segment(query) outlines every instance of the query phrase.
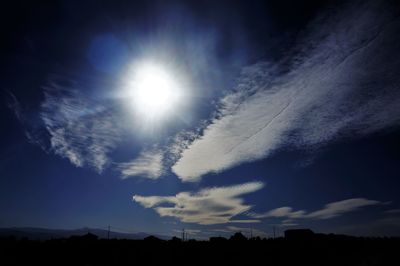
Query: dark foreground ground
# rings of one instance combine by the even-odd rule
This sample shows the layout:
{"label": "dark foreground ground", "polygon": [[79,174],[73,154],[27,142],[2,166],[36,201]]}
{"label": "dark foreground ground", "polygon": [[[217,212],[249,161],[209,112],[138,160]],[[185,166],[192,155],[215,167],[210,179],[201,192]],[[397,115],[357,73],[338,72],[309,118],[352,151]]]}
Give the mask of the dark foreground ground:
{"label": "dark foreground ground", "polygon": [[192,241],[182,242],[178,241],[140,240],[113,240],[74,238],[42,241],[20,240],[13,238],[2,238],[0,242],[0,265],[292,265],[333,265],[337,266],[346,265],[400,265],[400,238],[379,238],[374,239],[354,238],[345,238],[281,239],[234,241],[223,240],[209,241]]}

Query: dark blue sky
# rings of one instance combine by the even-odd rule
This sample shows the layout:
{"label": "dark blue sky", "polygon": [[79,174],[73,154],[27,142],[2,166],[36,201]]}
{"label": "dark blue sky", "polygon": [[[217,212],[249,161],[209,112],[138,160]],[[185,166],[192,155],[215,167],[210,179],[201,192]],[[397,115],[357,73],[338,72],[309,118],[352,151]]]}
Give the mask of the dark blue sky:
{"label": "dark blue sky", "polygon": [[[254,235],[271,236],[273,226],[281,232],[288,228],[310,228],[315,231],[363,235],[398,235],[400,231],[399,161],[400,138],[400,58],[396,50],[400,28],[399,9],[391,1],[379,3],[368,2],[270,1],[118,1],[51,1],[39,3],[21,2],[6,6],[2,14],[1,75],[2,102],[0,114],[0,227],[105,228],[110,225],[118,231],[145,232],[173,235],[184,227],[193,237],[206,238],[212,235],[228,235],[235,231],[248,232],[251,227]],[[150,103],[144,103],[137,93],[147,83],[154,85],[164,73],[173,81],[173,93],[179,93],[179,98],[168,98],[166,103],[153,105],[162,92],[156,91]],[[141,82],[140,74],[151,65],[150,81]]]}

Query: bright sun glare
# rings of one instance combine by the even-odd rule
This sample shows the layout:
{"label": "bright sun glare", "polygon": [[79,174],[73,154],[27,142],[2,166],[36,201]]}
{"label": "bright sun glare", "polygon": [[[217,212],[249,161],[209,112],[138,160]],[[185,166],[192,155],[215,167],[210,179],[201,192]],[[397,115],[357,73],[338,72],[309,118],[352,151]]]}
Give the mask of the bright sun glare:
{"label": "bright sun glare", "polygon": [[173,111],[173,109],[178,103],[181,97],[181,91],[179,85],[172,75],[160,65],[147,63],[137,66],[129,83],[129,93],[133,101],[134,108],[142,114],[148,117],[158,117],[166,115],[169,112]]}

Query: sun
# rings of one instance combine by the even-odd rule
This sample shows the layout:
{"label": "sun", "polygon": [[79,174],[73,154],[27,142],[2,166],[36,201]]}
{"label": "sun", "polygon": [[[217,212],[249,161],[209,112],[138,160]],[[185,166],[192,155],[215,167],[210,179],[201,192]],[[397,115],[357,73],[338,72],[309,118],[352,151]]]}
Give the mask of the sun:
{"label": "sun", "polygon": [[152,118],[156,118],[163,117],[174,110],[181,99],[181,89],[180,85],[172,74],[163,65],[149,62],[137,65],[134,70],[132,75],[131,75],[128,87],[128,94],[132,101],[131,103],[136,111],[145,117]]}

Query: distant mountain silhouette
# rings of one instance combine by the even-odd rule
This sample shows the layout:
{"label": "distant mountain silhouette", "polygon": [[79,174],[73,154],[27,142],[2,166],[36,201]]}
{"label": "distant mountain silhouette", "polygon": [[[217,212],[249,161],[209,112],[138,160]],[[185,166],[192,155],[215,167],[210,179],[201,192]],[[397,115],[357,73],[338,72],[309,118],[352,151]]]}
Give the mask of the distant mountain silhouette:
{"label": "distant mountain silhouette", "polygon": [[99,239],[97,235],[91,233],[87,233],[87,234],[80,236],[72,236],[68,239],[73,240],[74,240],[82,242],[86,242],[91,241],[89,242],[97,241]]}
{"label": "distant mountain silhouette", "polygon": [[[38,228],[24,227],[22,228],[0,228],[0,237],[15,236],[17,239],[26,238],[33,240],[46,240],[58,238],[68,238],[72,236],[82,236],[89,233],[93,234],[101,238],[108,238],[108,230],[92,228],[84,228],[71,230],[61,229],[54,229]],[[157,238],[166,240],[171,238],[167,236],[150,234],[144,232],[132,233],[124,233],[120,232],[110,231],[110,238],[115,239],[127,239],[138,240],[143,239],[152,235]]]}

